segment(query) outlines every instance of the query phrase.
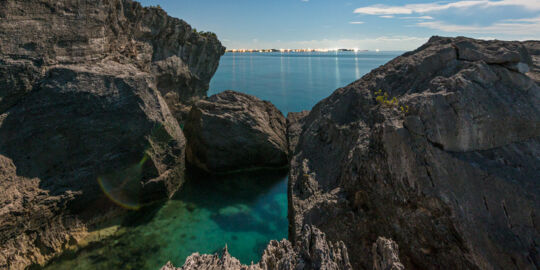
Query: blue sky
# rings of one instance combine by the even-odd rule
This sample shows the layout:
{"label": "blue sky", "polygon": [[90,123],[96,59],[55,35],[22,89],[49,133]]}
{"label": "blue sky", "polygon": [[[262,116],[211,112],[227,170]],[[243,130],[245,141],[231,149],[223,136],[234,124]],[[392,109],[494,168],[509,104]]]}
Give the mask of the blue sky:
{"label": "blue sky", "polygon": [[317,0],[141,0],[143,5],[159,5],[171,15],[185,20],[198,30],[215,32],[224,45],[230,49],[249,48],[347,48],[393,50],[408,50],[413,49],[424,43],[431,35],[453,36],[462,35],[478,38],[512,40],[540,39],[540,0],[475,0],[453,1],[405,1],[393,0],[389,1]]}

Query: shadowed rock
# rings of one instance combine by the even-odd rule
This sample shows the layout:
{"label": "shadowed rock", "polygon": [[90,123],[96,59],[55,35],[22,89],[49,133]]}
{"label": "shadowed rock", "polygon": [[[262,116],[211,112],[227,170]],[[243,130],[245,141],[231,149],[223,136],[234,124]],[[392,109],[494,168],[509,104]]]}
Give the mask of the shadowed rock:
{"label": "shadowed rock", "polygon": [[[306,118],[291,165],[289,191],[290,241],[299,239],[304,224],[316,225],[331,241],[344,241],[351,255],[373,253],[372,244],[380,235],[390,235],[399,244],[401,261],[407,269],[511,269],[538,269],[540,243],[538,210],[540,206],[540,88],[526,71],[531,68],[532,61],[525,44],[518,42],[482,41],[460,37],[456,38],[435,37],[418,49],[400,56],[348,86],[337,90],[333,94],[316,105]],[[373,267],[372,256],[353,256],[350,261],[356,269],[369,269]]]}
{"label": "shadowed rock", "polygon": [[305,117],[309,114],[309,111],[303,111],[301,112],[292,112],[288,113],[286,121],[287,123],[287,137],[288,149],[289,157],[293,155],[301,133]]}
{"label": "shadowed rock", "polygon": [[263,101],[253,96],[228,90],[199,101],[194,105],[188,117],[184,131],[188,141],[187,152],[187,160],[201,169],[214,173],[223,173],[238,170],[267,167],[284,167],[287,163],[286,120],[278,109],[268,101]]}
{"label": "shadowed rock", "polygon": [[183,183],[185,139],[174,114],[179,115],[179,108],[205,95],[211,77],[214,73],[224,49],[214,35],[195,33],[187,23],[169,16],[159,8],[143,8],[139,3],[128,0],[96,1],[68,1],[32,0],[28,1],[1,1],[0,20],[0,249],[0,268],[21,269],[33,263],[42,264],[66,247],[74,245],[87,233],[89,226],[95,223],[116,204],[126,208],[135,209],[148,202],[170,197]]}

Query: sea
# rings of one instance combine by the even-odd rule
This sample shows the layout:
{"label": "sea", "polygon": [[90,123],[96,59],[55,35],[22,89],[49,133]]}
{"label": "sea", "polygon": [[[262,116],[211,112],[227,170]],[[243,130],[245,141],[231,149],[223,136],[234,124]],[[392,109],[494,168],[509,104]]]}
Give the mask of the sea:
{"label": "sea", "polygon": [[[230,254],[245,264],[257,263],[268,242],[273,239],[279,240],[288,238],[287,201],[287,170],[270,170],[223,176],[210,176],[188,171],[186,183],[171,200],[142,208],[129,214],[115,225],[113,231],[108,238],[65,253],[49,263],[44,269],[123,269],[156,270],[169,261],[180,267],[193,252],[207,253],[219,252],[227,245]],[[211,82],[208,96],[226,90],[234,90],[253,95],[272,102],[284,114],[310,109],[319,101],[328,96],[336,89],[347,85],[360,78],[371,70],[384,64],[403,52],[278,52],[274,53],[226,53],[221,59],[219,67]]]}

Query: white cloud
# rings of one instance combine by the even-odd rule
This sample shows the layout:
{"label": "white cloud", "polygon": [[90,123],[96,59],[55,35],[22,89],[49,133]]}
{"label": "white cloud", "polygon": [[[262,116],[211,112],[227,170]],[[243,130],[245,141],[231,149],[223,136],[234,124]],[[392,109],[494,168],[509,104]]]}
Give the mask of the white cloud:
{"label": "white cloud", "polygon": [[[298,48],[318,48],[322,49],[337,48],[353,48],[373,50],[377,49],[384,50],[412,50],[417,48],[426,42],[430,38],[426,37],[400,36],[383,36],[379,37],[356,39],[330,39],[308,40],[283,42],[271,41],[261,41],[256,44],[251,44],[254,49],[259,49],[274,48],[278,49],[283,48],[289,48],[293,49]],[[245,48],[247,42],[235,41],[233,42],[224,42],[227,48]]]}
{"label": "white cloud", "polygon": [[409,4],[400,6],[376,5],[368,6],[355,9],[354,13],[370,15],[409,15],[415,13],[426,13],[445,10],[453,8],[467,8],[476,7],[483,8],[501,6],[517,6],[529,10],[540,10],[540,1],[536,0],[503,0],[499,1],[483,0],[473,0],[471,1],[460,1],[442,4],[440,3],[414,4]]}
{"label": "white cloud", "polygon": [[394,16],[392,15],[383,15],[378,17],[382,18],[394,18]]}
{"label": "white cloud", "polygon": [[360,8],[358,8],[353,12],[355,13],[371,15],[384,15],[403,14],[412,14],[412,10],[408,8],[404,7],[396,7],[398,6],[393,7],[381,5],[375,5],[373,6],[364,7]]}
{"label": "white cloud", "polygon": [[360,21],[353,21],[349,22],[349,24],[364,24],[364,22]]}
{"label": "white cloud", "polygon": [[401,19],[411,19],[426,20],[433,20],[434,18],[430,16],[419,16],[415,17],[398,17]]}
{"label": "white cloud", "polygon": [[440,21],[420,22],[415,25],[448,32],[455,32],[471,34],[495,34],[518,35],[529,35],[536,36],[540,35],[540,16],[535,18],[519,19],[508,20],[497,22],[487,26],[469,25],[460,25],[445,23]]}

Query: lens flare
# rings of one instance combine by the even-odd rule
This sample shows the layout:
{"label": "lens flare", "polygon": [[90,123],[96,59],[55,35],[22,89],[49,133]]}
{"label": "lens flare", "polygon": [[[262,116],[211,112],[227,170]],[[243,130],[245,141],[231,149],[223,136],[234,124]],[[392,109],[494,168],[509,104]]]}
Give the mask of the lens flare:
{"label": "lens flare", "polygon": [[124,208],[131,210],[137,210],[141,208],[139,201],[141,189],[141,182],[143,166],[148,159],[148,155],[146,153],[139,163],[117,172],[114,172],[107,175],[98,177],[97,181],[105,195],[114,203]]}

